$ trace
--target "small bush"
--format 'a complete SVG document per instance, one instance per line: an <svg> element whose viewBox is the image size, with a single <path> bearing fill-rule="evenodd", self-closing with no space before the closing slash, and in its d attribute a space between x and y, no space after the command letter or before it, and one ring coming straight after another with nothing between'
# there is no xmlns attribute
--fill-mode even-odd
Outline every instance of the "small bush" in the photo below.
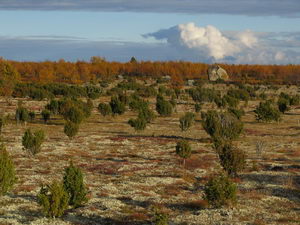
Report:
<svg viewBox="0 0 300 225"><path fill-rule="evenodd" d="M215 207L220 207L224 205L228 205L233 204L236 202L237 196L237 186L230 179L230 178L223 174L220 174L220 175L210 178L208 182L206 184L204 190L205 195L204 197L209 203L211 205Z"/></svg>
<svg viewBox="0 0 300 225"><path fill-rule="evenodd" d="M71 139L78 133L79 129L79 125L76 123L72 123L74 122L67 121L64 127L64 133Z"/></svg>
<svg viewBox="0 0 300 225"><path fill-rule="evenodd" d="M231 143L225 143L224 145L218 146L216 150L217 150L218 156L219 154L220 163L223 168L228 174L230 176L236 176L238 172L242 171L245 168L246 164L246 155L244 151L240 149L236 148L233 147Z"/></svg>
<svg viewBox="0 0 300 225"><path fill-rule="evenodd" d="M59 113L59 102L56 100L52 99L49 104L46 105L46 109L47 109L52 112L52 113L56 115L57 114Z"/></svg>
<svg viewBox="0 0 300 225"><path fill-rule="evenodd" d="M162 116L170 116L172 113L173 108L171 103L167 101L165 101L163 97L159 95L157 97L156 108L157 112Z"/></svg>
<svg viewBox="0 0 300 225"><path fill-rule="evenodd" d="M39 193L37 197L38 198L38 202L42 207L42 212L43 212L45 216L53 218L62 216L67 208L68 208L69 197L62 184L56 181L55 181L49 185L43 186L41 188Z"/></svg>
<svg viewBox="0 0 300 225"><path fill-rule="evenodd" d="M154 217L153 221L155 225L167 225L169 224L169 220L167 214L166 214L162 212L157 211L157 213L156 211Z"/></svg>
<svg viewBox="0 0 300 225"><path fill-rule="evenodd" d="M103 103L99 103L98 107L98 111L100 112L103 117L104 115L104 117L112 114L112 110L110 105L108 104Z"/></svg>
<svg viewBox="0 0 300 225"><path fill-rule="evenodd" d="M179 119L181 131L185 131L189 129L192 125L195 119L195 114L190 112L186 112L184 116L180 117L180 119Z"/></svg>
<svg viewBox="0 0 300 225"><path fill-rule="evenodd" d="M229 95L225 95L223 98L225 102L226 102L228 106L232 108L236 108L237 107L239 103L239 99L236 98Z"/></svg>
<svg viewBox="0 0 300 225"><path fill-rule="evenodd" d="M87 196L87 189L84 184L83 179L83 174L80 168L73 165L72 161L71 160L69 167L65 168L63 180L63 185L65 190L69 195L69 205L70 205L76 208L80 206L88 201Z"/></svg>
<svg viewBox="0 0 300 225"><path fill-rule="evenodd" d="M281 116L280 113L280 111L273 105L272 101L268 100L264 102L260 102L259 106L257 106L255 110L254 110L256 118L256 120L261 121L269 122L273 120L275 121L279 121Z"/></svg>
<svg viewBox="0 0 300 225"><path fill-rule="evenodd" d="M46 124L49 119L50 121L50 118L51 114L49 110L46 109L42 111L41 114L43 119Z"/></svg>
<svg viewBox="0 0 300 225"><path fill-rule="evenodd" d="M149 123L155 119L155 114L151 109L147 108L143 108L139 110L138 118L143 119L148 123Z"/></svg>
<svg viewBox="0 0 300 225"><path fill-rule="evenodd" d="M145 129L146 127L147 121L143 118L139 118L139 117L136 119L130 119L128 122L128 124L132 127L137 131L140 131Z"/></svg>
<svg viewBox="0 0 300 225"><path fill-rule="evenodd" d="M110 104L112 111L113 114L116 115L114 114L118 114L120 115L125 113L126 107L125 109L125 104L119 100L117 96L113 96L112 98L111 96L111 100L109 104Z"/></svg>
<svg viewBox="0 0 300 225"><path fill-rule="evenodd" d="M64 115L64 118L69 121L73 123L79 124L83 121L84 117L84 115L83 111L79 109L74 106L68 109Z"/></svg>
<svg viewBox="0 0 300 225"><path fill-rule="evenodd" d="M15 118L18 124L21 120L21 122L28 122L29 118L29 113L27 109L22 107L19 107L16 109Z"/></svg>
<svg viewBox="0 0 300 225"><path fill-rule="evenodd" d="M29 113L30 121L33 122L35 118L36 115L34 111L30 111Z"/></svg>
<svg viewBox="0 0 300 225"><path fill-rule="evenodd" d="M0 148L0 196L5 194L11 190L17 179L16 178L15 168L12 160L11 159L11 158L3 145L1 143Z"/></svg>
<svg viewBox="0 0 300 225"><path fill-rule="evenodd" d="M189 158L191 155L191 147L188 141L184 140L179 140L181 141L177 142L176 147L176 154L179 155L182 159L183 157L183 165L185 165L185 159Z"/></svg>
<svg viewBox="0 0 300 225"><path fill-rule="evenodd" d="M41 150L41 146L45 139L45 135L43 130L38 130L33 133L32 133L31 129L27 129L24 134L22 138L22 144L24 148L29 154L34 155L40 152Z"/></svg>
<svg viewBox="0 0 300 225"><path fill-rule="evenodd" d="M193 106L195 107L195 111L196 113L200 112L201 108L202 108L201 105L202 104L197 103Z"/></svg>
<svg viewBox="0 0 300 225"><path fill-rule="evenodd" d="M206 113L201 113L202 119L202 125L205 131L212 137L213 141L224 142L229 142L239 137L243 129L243 123L240 121L234 116L229 113L219 113L215 111L211 110Z"/></svg>
<svg viewBox="0 0 300 225"><path fill-rule="evenodd" d="M289 106L289 100L288 100L285 98L279 98L277 103L279 111L282 113L284 113L290 109Z"/></svg>
<svg viewBox="0 0 300 225"><path fill-rule="evenodd" d="M228 108L228 112L235 116L236 118L240 120L242 117L243 116L245 115L245 111L241 108L241 109L232 108Z"/></svg>

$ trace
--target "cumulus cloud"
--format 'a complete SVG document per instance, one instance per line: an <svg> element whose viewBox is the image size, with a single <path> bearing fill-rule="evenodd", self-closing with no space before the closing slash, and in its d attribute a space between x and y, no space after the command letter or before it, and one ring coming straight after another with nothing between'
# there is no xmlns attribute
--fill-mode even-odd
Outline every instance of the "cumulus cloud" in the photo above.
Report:
<svg viewBox="0 0 300 225"><path fill-rule="evenodd" d="M261 64L270 63L277 63L281 64L286 63L299 63L300 51L300 40L297 32L288 34L286 33L256 33L249 30L236 32L223 32L215 27L210 25L203 27L199 27L193 23L189 23L185 24L182 24L166 29L144 35L145 38L152 37L158 40L166 40L167 44L181 52L189 52L196 59L210 62L214 61L234 63L257 63Z"/></svg>
<svg viewBox="0 0 300 225"><path fill-rule="evenodd" d="M178 48L185 47L189 49L198 50L202 54L204 53L210 57L214 58L215 60L219 60L224 58L227 56L233 56L238 53L248 48L252 48L257 42L257 38L255 36L253 32L249 31L241 32L235 35L236 36L227 37L218 29L216 27L209 25L205 27L199 27L192 23L186 23L188 24L183 24L156 32L144 35L144 37L153 37L159 40L166 39L168 43Z"/></svg>
<svg viewBox="0 0 300 225"><path fill-rule="evenodd" d="M300 7L299 0L251 0L247 1L237 0L190 0L186 1L180 0L153 0L149 1L137 0L62 0L0 0L0 9L9 10L72 10L89 11L134 12L158 12L162 13L166 12L173 13L191 13L195 14L204 13L214 13L236 15L267 16L300 17Z"/></svg>

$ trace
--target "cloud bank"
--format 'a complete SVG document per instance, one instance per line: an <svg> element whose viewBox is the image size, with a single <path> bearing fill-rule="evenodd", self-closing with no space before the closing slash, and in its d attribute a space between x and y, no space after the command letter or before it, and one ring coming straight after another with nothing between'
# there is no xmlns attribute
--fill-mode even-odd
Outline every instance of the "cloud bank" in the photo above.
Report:
<svg viewBox="0 0 300 225"><path fill-rule="evenodd" d="M111 61L129 61L133 55L139 60L165 61L172 60L180 60L211 63L218 62L241 64L299 64L300 60L300 32L281 32L277 33L271 32L254 32L249 30L243 31L222 31L213 26L200 27L193 23L186 23L143 35L144 38L153 38L159 41L153 43L114 41L93 41L79 37L67 36L36 36L10 37L0 36L0 55L7 59L32 61L55 60L62 58L73 61L78 60L89 60L91 56L102 56Z"/></svg>
<svg viewBox="0 0 300 225"><path fill-rule="evenodd" d="M144 0L0 0L0 9L5 10L59 10L82 11L123 12L147 12L170 13L187 13L191 14L210 13L237 15L264 16L300 17L300 7L299 0L231 0L169 0L150 0L152 1Z"/></svg>
<svg viewBox="0 0 300 225"><path fill-rule="evenodd" d="M143 35L146 38L152 37L158 40L166 40L167 44L180 52L184 52L194 56L194 60L213 62L244 63L256 63L260 64L275 63L279 64L290 63L300 63L300 38L299 33L256 33L249 30L238 32L223 32L213 26L209 25L205 27L199 27L192 23L188 23L186 24L182 24L166 29L160 30L156 32Z"/></svg>

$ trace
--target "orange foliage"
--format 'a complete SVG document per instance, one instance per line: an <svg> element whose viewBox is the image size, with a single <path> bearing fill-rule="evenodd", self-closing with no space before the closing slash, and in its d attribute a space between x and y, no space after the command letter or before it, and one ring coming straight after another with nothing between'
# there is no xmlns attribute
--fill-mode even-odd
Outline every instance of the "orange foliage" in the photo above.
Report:
<svg viewBox="0 0 300 225"><path fill-rule="evenodd" d="M209 64L178 61L170 61L164 62L158 61L154 62L150 61L144 61L132 63L130 62L123 63L117 62L109 62L100 57L92 57L90 62L83 61L69 62L62 59L58 61L30 62L26 62L8 61L14 66L21 76L22 80L26 82L37 82L41 83L52 82L61 82L78 84L94 80L106 78L121 74L123 75L136 76L142 79L149 77L156 78L167 75L171 77L172 81L171 86L180 88L185 83L182 81L189 79L206 79L206 72L208 68ZM269 83L278 84L300 83L300 65L242 65L220 64L228 73L232 81L239 82L243 82L253 84L269 82Z"/></svg>

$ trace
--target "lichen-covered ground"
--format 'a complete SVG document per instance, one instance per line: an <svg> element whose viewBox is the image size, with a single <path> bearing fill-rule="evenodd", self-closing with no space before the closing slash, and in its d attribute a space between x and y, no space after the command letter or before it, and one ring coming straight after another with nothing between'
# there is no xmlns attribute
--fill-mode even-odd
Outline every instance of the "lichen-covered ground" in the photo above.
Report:
<svg viewBox="0 0 300 225"><path fill-rule="evenodd" d="M280 123L256 123L253 111L259 101L251 101L244 108L247 114L243 117L244 133L235 144L247 153L248 168L236 179L239 189L237 206L218 209L208 208L203 200L203 187L209 176L220 169L217 157L211 145L209 137L202 128L200 121L200 114L197 115L196 122L188 132L181 132L179 126L179 118L185 111L193 111L193 105L179 100L176 113L169 117L158 117L143 132L137 133L126 122L137 115L133 112L127 111L124 115L104 118L94 109L92 116L81 125L79 134L70 141L63 132L63 120L55 116L48 124L44 124L39 116L35 121L24 126L11 123L4 128L2 134L5 145L12 156L17 169L18 181L11 193L0 198L0 224L136 224L150 224L154 208L159 207L169 215L170 224L254 224L258 225L285 224L300 224L300 122L300 108L295 107L284 115ZM85 175L85 182L89 189L89 201L85 206L75 209L71 209L61 218L51 220L44 218L36 201L36 197L42 183L48 183L54 179L61 180L64 169L71 158L77 166L81 167ZM44 129L47 137L40 153L30 158L22 148L21 141L25 128ZM175 144L181 137L190 141L193 151L192 157L186 161L185 168L175 152ZM14 113L18 99L14 99L9 102L1 98L0 105L2 113ZM23 104L29 109L39 111L47 103L23 99ZM257 156L255 144L261 140L265 146L262 156ZM94 101L95 108L100 101L107 101L107 97ZM208 104L203 106L204 110L213 107ZM297 87L291 87L293 92L298 92Z"/></svg>

